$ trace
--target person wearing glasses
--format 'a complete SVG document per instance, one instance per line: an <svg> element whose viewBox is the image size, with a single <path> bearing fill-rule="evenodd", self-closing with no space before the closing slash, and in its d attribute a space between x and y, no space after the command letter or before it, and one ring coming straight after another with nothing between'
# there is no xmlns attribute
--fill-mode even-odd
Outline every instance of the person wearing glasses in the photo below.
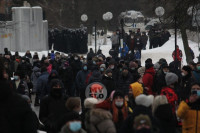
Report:
<svg viewBox="0 0 200 133"><path fill-rule="evenodd" d="M184 101L181 102L178 108L177 112L177 116L181 119L182 119L182 133L200 133L200 85L199 83L195 83L191 85L191 93L189 98L189 102L187 103Z"/></svg>

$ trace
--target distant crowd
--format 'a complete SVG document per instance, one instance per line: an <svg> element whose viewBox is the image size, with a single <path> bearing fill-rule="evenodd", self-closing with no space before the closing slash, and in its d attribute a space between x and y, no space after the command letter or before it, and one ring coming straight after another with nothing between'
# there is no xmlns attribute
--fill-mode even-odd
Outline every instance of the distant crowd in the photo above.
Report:
<svg viewBox="0 0 200 133"><path fill-rule="evenodd" d="M67 56L58 52L51 51L48 56L44 56L40 59L36 51L33 56L30 51L27 51L24 56L20 56L17 51L13 56L7 48L4 49L4 52L0 58L0 84L1 88L0 99L0 128L2 133L36 133L38 129L50 133L142 133L200 133L200 62L195 62L191 61L189 64L182 67L179 64L182 55L177 45L177 59L172 62L168 62L163 57L154 64L153 60L149 58L145 60L145 65L141 66L140 60L126 56L127 57L110 56L106 57L100 50L95 54L91 48L86 57L75 54L68 54ZM85 90L91 83L95 85L90 87L91 91L96 90L100 87L105 86L107 93L105 100L100 102L95 96L86 97ZM31 108L31 104L39 108L39 117Z"/></svg>

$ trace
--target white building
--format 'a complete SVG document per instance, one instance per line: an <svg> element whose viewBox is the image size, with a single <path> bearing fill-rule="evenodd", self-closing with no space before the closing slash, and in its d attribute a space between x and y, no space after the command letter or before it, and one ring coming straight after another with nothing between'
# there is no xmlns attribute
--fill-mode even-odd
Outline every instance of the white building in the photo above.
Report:
<svg viewBox="0 0 200 133"><path fill-rule="evenodd" d="M6 46L9 50L14 51L24 52L28 50L37 51L48 50L48 22L45 20L43 20L43 16L42 9L41 7L13 7L12 10L12 21L6 22L2 22L2 24L0 24L0 53L3 53L3 50Z"/></svg>

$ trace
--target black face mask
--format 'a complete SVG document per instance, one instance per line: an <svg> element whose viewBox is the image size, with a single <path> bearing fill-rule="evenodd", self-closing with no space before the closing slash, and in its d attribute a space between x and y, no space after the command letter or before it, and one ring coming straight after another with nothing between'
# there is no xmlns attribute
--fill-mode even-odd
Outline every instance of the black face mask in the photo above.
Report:
<svg viewBox="0 0 200 133"><path fill-rule="evenodd" d="M57 98L61 98L62 94L62 89L52 89L51 95L53 96L51 97Z"/></svg>
<svg viewBox="0 0 200 133"><path fill-rule="evenodd" d="M151 130L149 129L143 128L139 130L135 130L135 133L151 133Z"/></svg>

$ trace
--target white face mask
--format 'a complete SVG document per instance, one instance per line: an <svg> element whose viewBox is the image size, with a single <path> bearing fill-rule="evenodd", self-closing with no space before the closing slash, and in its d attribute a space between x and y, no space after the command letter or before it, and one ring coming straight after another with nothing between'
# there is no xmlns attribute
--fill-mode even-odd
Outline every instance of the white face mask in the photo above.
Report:
<svg viewBox="0 0 200 133"><path fill-rule="evenodd" d="M164 71L165 75L166 74L169 73Z"/></svg>
<svg viewBox="0 0 200 133"><path fill-rule="evenodd" d="M124 103L123 102L123 101L118 102L117 100L115 103L115 105L118 107L122 107Z"/></svg>
<svg viewBox="0 0 200 133"><path fill-rule="evenodd" d="M78 57L73 58L76 60L78 60Z"/></svg>

